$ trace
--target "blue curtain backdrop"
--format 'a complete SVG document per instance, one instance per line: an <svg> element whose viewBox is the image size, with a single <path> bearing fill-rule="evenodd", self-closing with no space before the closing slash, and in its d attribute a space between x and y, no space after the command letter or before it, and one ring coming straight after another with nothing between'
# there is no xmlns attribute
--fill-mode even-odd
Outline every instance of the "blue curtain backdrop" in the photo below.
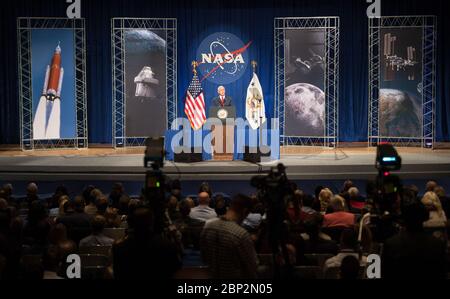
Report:
<svg viewBox="0 0 450 299"><path fill-rule="evenodd" d="M235 34L245 42L254 41L249 50L250 58L259 61L258 73L264 90L268 117L273 115L274 66L273 47L273 17L341 16L341 54L339 119L340 137L342 141L367 141L367 76L367 48L368 42L367 33L366 0L279 0L177 1L173 0L159 1L137 0L82 0L82 16L86 19L88 111L89 142L110 144L112 136L111 69L110 18L115 17L172 17L178 19L178 83L179 115L183 115L183 98L191 77L191 62L202 39L214 32L225 31ZM16 17L65 17L67 4L65 0L0 0L0 9L2 24L0 28L0 144L19 144L19 122ZM436 132L438 141L450 140L450 26L450 2L446 0L383 0L382 15L438 15L437 92L437 123ZM250 79L251 67L246 74L229 88L228 93L234 97L240 116L244 113L243 99ZM214 85L204 84L208 104L216 92Z"/></svg>

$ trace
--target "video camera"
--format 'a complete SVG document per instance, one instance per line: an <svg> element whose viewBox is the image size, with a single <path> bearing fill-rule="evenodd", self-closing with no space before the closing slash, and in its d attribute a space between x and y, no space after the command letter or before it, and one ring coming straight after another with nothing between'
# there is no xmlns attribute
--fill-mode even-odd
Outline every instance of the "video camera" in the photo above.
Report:
<svg viewBox="0 0 450 299"><path fill-rule="evenodd" d="M390 144L382 144L377 147L377 152L375 166L378 171L378 174L376 180L376 193L373 199L375 204L375 209L372 211L371 222L374 226L373 229L374 237L377 241L382 242L393 235L397 230L396 225L398 217L399 200L403 189L401 179L396 175L392 175L390 171L396 171L401 169L402 165L402 160L395 148Z"/></svg>
<svg viewBox="0 0 450 299"><path fill-rule="evenodd" d="M386 172L387 171L393 171L400 170L402 165L402 160L400 156L398 154L395 148L390 144L382 144L377 147L376 166L376 168L380 171Z"/></svg>
<svg viewBox="0 0 450 299"><path fill-rule="evenodd" d="M282 164L278 164L278 166L270 169L268 175L262 175L256 176L251 179L251 185L259 190L263 190L266 191L271 188L277 188L284 187L288 183L285 166Z"/></svg>
<svg viewBox="0 0 450 299"><path fill-rule="evenodd" d="M266 208L267 217L268 235L271 248L274 258L281 250L285 263L283 270L274 260L275 270L275 277L278 278L286 277L292 274L292 266L289 261L289 255L286 247L288 236L288 230L285 222L286 218L285 196L293 194L291 186L286 174L286 167L282 164L278 164L276 168L271 168L267 175L259 175L252 178L250 184L258 190L258 196Z"/></svg>
<svg viewBox="0 0 450 299"><path fill-rule="evenodd" d="M144 167L147 168L145 181L144 192L145 203L151 207L155 216L155 230L159 231L163 229L164 225L164 218L166 195L166 191L170 191L168 187L169 185L168 179L164 174L161 169L164 165L164 138L148 138L145 143Z"/></svg>

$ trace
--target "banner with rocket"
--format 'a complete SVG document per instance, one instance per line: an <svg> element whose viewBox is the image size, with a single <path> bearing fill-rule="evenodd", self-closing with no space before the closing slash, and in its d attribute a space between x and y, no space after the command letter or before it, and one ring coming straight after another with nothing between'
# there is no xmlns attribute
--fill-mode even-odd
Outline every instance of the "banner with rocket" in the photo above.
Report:
<svg viewBox="0 0 450 299"><path fill-rule="evenodd" d="M32 112L32 135L32 139L43 141L50 140L54 141L59 140L69 140L77 138L77 103L78 87L81 78L77 78L75 74L76 70L76 63L75 58L77 49L74 42L74 31L69 29L33 29L31 32L31 46L30 50L31 54Z"/></svg>
<svg viewBox="0 0 450 299"><path fill-rule="evenodd" d="M60 139L61 107L61 92L64 75L64 69L61 65L61 46L58 44L52 57L51 64L47 66L42 93L40 97L38 107L35 114L33 124L33 139L38 140Z"/></svg>

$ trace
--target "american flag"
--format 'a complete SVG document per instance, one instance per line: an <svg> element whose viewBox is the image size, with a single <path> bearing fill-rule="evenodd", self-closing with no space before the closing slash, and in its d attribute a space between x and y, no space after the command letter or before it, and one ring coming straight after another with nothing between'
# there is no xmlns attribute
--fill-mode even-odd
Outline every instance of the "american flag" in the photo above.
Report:
<svg viewBox="0 0 450 299"><path fill-rule="evenodd" d="M193 78L188 88L185 101L185 113L189 120L192 128L195 130L199 130L203 125L206 121L205 108L205 103L203 91L199 81L198 76L194 74Z"/></svg>

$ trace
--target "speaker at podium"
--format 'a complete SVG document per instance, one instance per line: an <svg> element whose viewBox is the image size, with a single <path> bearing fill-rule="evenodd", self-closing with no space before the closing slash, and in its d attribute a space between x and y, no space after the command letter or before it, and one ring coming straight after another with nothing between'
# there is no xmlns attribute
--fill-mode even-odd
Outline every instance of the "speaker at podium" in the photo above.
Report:
<svg viewBox="0 0 450 299"><path fill-rule="evenodd" d="M213 160L220 161L232 161L234 153L234 125L227 125L226 122L227 119L236 119L236 106L216 106L209 109L209 118L215 118L221 120L222 124L220 125L213 125L211 129L212 129L212 136L213 156Z"/></svg>

